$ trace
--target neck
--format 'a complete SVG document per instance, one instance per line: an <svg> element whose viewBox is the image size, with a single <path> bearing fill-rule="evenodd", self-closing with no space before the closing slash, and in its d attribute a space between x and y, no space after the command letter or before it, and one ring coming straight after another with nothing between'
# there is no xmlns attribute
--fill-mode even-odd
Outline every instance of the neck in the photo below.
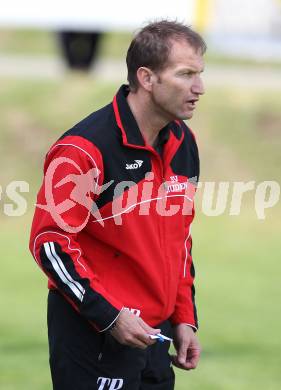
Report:
<svg viewBox="0 0 281 390"><path fill-rule="evenodd" d="M149 98L149 97L138 91L134 93L130 92L127 97L127 101L136 121L141 132L144 138L149 145L153 145L160 131L169 121L161 117L157 114L153 108L153 105Z"/></svg>

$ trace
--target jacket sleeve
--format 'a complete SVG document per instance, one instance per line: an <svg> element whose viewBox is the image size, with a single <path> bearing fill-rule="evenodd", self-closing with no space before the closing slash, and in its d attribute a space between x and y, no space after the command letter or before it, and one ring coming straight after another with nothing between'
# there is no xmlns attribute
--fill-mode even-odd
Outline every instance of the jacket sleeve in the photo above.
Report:
<svg viewBox="0 0 281 390"><path fill-rule="evenodd" d="M198 328L198 321L195 300L195 285L194 287L195 270L192 257L192 247L191 224L194 218L195 214L194 201L190 206L190 212L188 212L185 218L185 239L183 247L182 261L175 308L170 321L175 325L180 323L184 323L192 327L196 331ZM199 155L195 136L191 129L183 122L181 122L182 129L185 129L186 135L186 141L191 147L192 152L191 154L194 166L194 172L193 177L197 183L199 179L200 167ZM191 192L190 194L193 200L196 190L196 185L194 186L190 186Z"/></svg>
<svg viewBox="0 0 281 390"><path fill-rule="evenodd" d="M198 324L197 313L195 302L195 288L194 284L195 272L194 266L192 258L192 238L190 232L190 225L184 245L184 251L182 259L182 265L181 274L178 287L175 309L170 319L173 325L184 323L190 326L195 330L199 329L198 328Z"/></svg>
<svg viewBox="0 0 281 390"><path fill-rule="evenodd" d="M118 316L123 305L102 286L94 271L88 267L87 260L79 243L79 235L83 229L86 229L93 209L94 200L98 197L98 190L101 186L103 181L103 163L99 150L86 140L80 137L66 137L62 141L58 141L51 149L46 158L44 169L44 178L43 183L39 191L32 226L30 240L30 249L37 263L49 279L49 287L58 289L80 314L86 318L99 331L103 331L110 327ZM94 258L95 254L89 253Z"/></svg>
<svg viewBox="0 0 281 390"><path fill-rule="evenodd" d="M183 247L182 264L175 308L170 321L175 324L185 323L190 326L196 331L198 328L197 312L195 302L195 289L194 285L195 271L192 256L192 247L191 226L195 213L193 201L190 207L190 215L186 215L185 220L185 239ZM186 131L187 142L191 145L191 154L194 166L194 173L193 175L196 182L198 183L200 167L199 156L195 136L191 129L182 122L182 126ZM196 186L192 187L194 191L192 198L194 198L196 190Z"/></svg>

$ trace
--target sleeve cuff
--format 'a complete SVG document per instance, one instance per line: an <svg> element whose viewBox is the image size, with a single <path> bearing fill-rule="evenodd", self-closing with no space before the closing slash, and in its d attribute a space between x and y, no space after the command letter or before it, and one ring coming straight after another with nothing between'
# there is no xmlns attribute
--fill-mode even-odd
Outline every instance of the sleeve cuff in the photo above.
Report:
<svg viewBox="0 0 281 390"><path fill-rule="evenodd" d="M123 309L124 308L122 308L117 315L113 320L108 326L101 330L99 330L99 333L102 333L103 332L112 330L115 326L116 324L116 322Z"/></svg>
<svg viewBox="0 0 281 390"><path fill-rule="evenodd" d="M184 323L185 325L191 327L194 332L196 333L198 330L198 328L194 325L188 323Z"/></svg>

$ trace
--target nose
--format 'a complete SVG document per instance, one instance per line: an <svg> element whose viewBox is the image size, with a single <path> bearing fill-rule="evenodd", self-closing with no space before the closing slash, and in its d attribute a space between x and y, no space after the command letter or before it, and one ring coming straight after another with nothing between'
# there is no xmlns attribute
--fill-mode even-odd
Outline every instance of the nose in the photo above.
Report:
<svg viewBox="0 0 281 390"><path fill-rule="evenodd" d="M199 74L195 76L194 81L192 85L191 91L195 94L202 95L205 93L205 90L203 81L200 74Z"/></svg>

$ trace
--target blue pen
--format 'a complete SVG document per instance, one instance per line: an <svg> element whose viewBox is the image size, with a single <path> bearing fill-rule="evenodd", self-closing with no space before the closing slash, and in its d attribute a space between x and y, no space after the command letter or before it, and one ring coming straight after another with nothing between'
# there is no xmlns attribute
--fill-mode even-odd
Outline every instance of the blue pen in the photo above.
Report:
<svg viewBox="0 0 281 390"><path fill-rule="evenodd" d="M162 342L168 341L172 342L173 340L170 338L160 333L159 333L155 335L150 335L150 338L153 339L157 339L158 341L164 343Z"/></svg>

